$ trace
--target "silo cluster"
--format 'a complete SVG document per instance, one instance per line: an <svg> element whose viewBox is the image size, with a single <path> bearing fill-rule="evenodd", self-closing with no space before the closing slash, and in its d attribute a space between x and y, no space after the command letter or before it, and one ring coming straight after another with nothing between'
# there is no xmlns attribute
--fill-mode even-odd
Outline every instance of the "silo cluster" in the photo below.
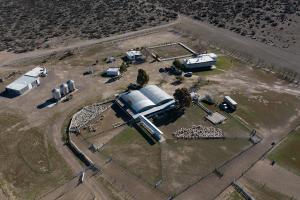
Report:
<svg viewBox="0 0 300 200"><path fill-rule="evenodd" d="M52 94L53 98L54 99L58 101L63 97L72 92L75 91L76 87L75 86L75 82L72 80L68 80L67 82L60 85L59 88L55 88L52 90Z"/></svg>

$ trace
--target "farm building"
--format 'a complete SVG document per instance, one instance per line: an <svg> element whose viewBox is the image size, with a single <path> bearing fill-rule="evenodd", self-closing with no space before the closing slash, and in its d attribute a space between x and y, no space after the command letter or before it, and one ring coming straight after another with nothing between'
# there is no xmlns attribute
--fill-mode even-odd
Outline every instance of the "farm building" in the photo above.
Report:
<svg viewBox="0 0 300 200"><path fill-rule="evenodd" d="M7 86L6 87L6 92L10 95L16 96L21 95L25 93L34 87L35 87L39 86L40 82L39 77L41 76L45 76L47 75L47 71L46 68L42 67L37 67L29 71L19 78Z"/></svg>
<svg viewBox="0 0 300 200"><path fill-rule="evenodd" d="M230 96L225 96L223 101L228 105L231 110L235 111L237 108L237 102L233 100Z"/></svg>
<svg viewBox="0 0 300 200"><path fill-rule="evenodd" d="M162 138L163 132L157 127L148 119L145 116L141 115L140 114L139 119L143 127L154 136L154 138L160 141Z"/></svg>
<svg viewBox="0 0 300 200"><path fill-rule="evenodd" d="M120 94L117 99L116 102L119 106L123 110L134 119L137 119L141 115L149 117L153 116L167 110L171 109L175 107L175 101L173 97L168 94L160 88L155 85L148 85L138 90L136 90Z"/></svg>
<svg viewBox="0 0 300 200"><path fill-rule="evenodd" d="M134 50L126 52L126 60L131 63L135 64L139 63L143 63L145 62L145 58L141 52L142 51L135 51Z"/></svg>
<svg viewBox="0 0 300 200"><path fill-rule="evenodd" d="M194 58L184 59L183 62L184 67L186 71L200 71L207 70L211 69L214 64L215 66L217 59L217 55L212 53L208 54L202 54Z"/></svg>
<svg viewBox="0 0 300 200"><path fill-rule="evenodd" d="M24 76L22 76L7 86L6 87L6 91L8 94L16 96L21 95L25 93L34 87L37 87L40 83L39 77L35 77L23 75Z"/></svg>
<svg viewBox="0 0 300 200"><path fill-rule="evenodd" d="M108 68L106 71L106 75L110 77L120 76L118 75L120 75L120 71L119 68Z"/></svg>

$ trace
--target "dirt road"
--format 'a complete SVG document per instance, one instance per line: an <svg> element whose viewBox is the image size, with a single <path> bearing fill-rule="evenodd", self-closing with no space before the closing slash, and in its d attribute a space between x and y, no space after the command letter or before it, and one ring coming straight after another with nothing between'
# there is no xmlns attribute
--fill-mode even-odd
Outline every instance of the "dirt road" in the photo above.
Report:
<svg viewBox="0 0 300 200"><path fill-rule="evenodd" d="M54 49L42 50L38 50L30 52L18 54L9 53L5 52L0 52L0 67L4 67L10 65L24 62L25 61L46 57L52 54L63 52L67 50L71 50L79 48L84 48L98 44L108 42L115 42L124 40L141 36L142 35L146 35L154 33L162 29L165 29L180 22L181 21L181 17L179 16L176 20L170 23L150 28L132 32L130 32L123 34L100 39L88 40L81 41L67 46L62 46ZM1 55L2 53L2 57L1 59Z"/></svg>
<svg viewBox="0 0 300 200"><path fill-rule="evenodd" d="M291 69L295 71L300 72L300 65L299 67L300 59L300 50L291 52L268 45L259 42L251 39L240 36L240 35L224 29L215 27L211 25L198 21L192 19L188 17L181 16L181 22L175 25L175 29L182 30L184 33L192 35L195 37L221 48L222 49L226 49L239 55L255 62L266 63L269 65L273 65L277 67Z"/></svg>
<svg viewBox="0 0 300 200"><path fill-rule="evenodd" d="M252 169L247 172L245 176L246 178L254 180L259 183L263 185L267 185L269 188L279 192L286 195L296 197L300 197L300 192L299 188L300 182L300 177L277 165L271 166L269 161L265 160L261 161L259 161Z"/></svg>
<svg viewBox="0 0 300 200"><path fill-rule="evenodd" d="M191 200L197 200L199 199L208 200L216 198L221 192L231 184L233 180L237 179L244 174L245 171L252 167L254 163L260 159L267 152L272 148L271 143L274 142L279 142L282 138L286 136L288 132L272 132L274 133L265 138L258 144L253 147L241 155L237 157L230 162L223 166L220 170L223 174L223 177L219 178L217 175L213 174L205 178L190 188L186 191L175 198L175 199L182 200L188 199Z"/></svg>

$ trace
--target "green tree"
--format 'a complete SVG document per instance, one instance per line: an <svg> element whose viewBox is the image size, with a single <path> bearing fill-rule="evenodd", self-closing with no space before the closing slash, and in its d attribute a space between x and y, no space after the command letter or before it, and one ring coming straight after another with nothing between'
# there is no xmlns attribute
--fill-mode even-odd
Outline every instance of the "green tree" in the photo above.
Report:
<svg viewBox="0 0 300 200"><path fill-rule="evenodd" d="M125 62L123 62L120 67L120 73L123 73L127 71L127 68L130 66Z"/></svg>
<svg viewBox="0 0 300 200"><path fill-rule="evenodd" d="M137 81L136 79L137 84L138 84L143 87L145 85L149 82L149 76L146 72L145 70L141 69L138 70Z"/></svg>
<svg viewBox="0 0 300 200"><path fill-rule="evenodd" d="M184 80L184 77L182 76L176 76L176 79L177 83L181 84Z"/></svg>
<svg viewBox="0 0 300 200"><path fill-rule="evenodd" d="M180 60L176 59L173 61L174 68L175 67L178 69L182 70L183 69L183 65Z"/></svg>
<svg viewBox="0 0 300 200"><path fill-rule="evenodd" d="M178 88L180 89L176 89L174 94L173 95L175 99L176 100L179 107L180 108L182 109L186 107L189 107L192 101L191 95L190 94L187 88Z"/></svg>

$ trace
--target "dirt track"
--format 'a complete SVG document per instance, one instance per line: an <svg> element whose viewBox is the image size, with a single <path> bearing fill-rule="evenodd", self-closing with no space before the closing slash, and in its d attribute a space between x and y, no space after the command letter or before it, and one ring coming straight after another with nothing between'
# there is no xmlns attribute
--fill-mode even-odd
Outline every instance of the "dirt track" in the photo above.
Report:
<svg viewBox="0 0 300 200"><path fill-rule="evenodd" d="M271 166L269 161L267 160L262 160L264 161L260 161L252 168L246 173L245 177L249 179L252 179L261 184L265 184L266 185L270 188L276 191L280 192L289 196L298 197L300 196L299 186L300 184L300 177L296 175L277 165Z"/></svg>
<svg viewBox="0 0 300 200"><path fill-rule="evenodd" d="M177 20L169 24L143 30L110 37L97 40L90 40L79 42L76 44L71 45L49 50L40 50L22 54L6 55L2 60L0 52L0 67L6 66L11 64L20 63L35 58L42 58L60 52L71 49L83 48L106 42L110 42L132 38L145 34L149 34L164 29L174 29L181 33L189 35L194 38L199 39L208 43L226 50L237 56L259 65L266 65L295 71L300 73L300 48L297 48L293 51L289 51L261 43L241 36L237 34L221 28L217 28L211 25L201 22L192 19L184 16L180 16Z"/></svg>
<svg viewBox="0 0 300 200"><path fill-rule="evenodd" d="M201 39L207 40L220 46L235 49L246 54L251 53L252 56L264 57L267 62L278 62L278 65L289 61L289 67L293 68L300 71L297 64L299 60L299 56L256 42L252 40L248 40L242 37L228 31L222 29L218 29L202 23L197 22L187 18L181 18L180 21L177 21L178 25L172 24L176 30L185 29L190 29ZM214 197L234 179L237 177L264 153L269 148L272 141L276 141L286 134L285 132L275 133L273 137L268 137L244 155L234 160L224 167L224 177L220 179L214 175L209 176L186 192L179 196L178 199L211 199ZM107 42L111 42L115 40L122 40L123 38L134 37L141 34L147 34L155 32L162 28L169 28L170 25L160 27L146 30L94 41L87 41L68 47L63 47L45 52L33 52L25 54L21 54L2 64L0 67L18 62L19 63L24 61L49 55L54 52L61 51L68 49L91 46L95 43ZM64 157L69 165L76 172L80 171L82 168L74 156L63 143L61 139L61 129L63 120L68 116L66 114L72 109L62 109L66 112L55 119L58 121L53 122L54 126L49 126L49 134L53 139L58 150ZM33 120L41 113L32 113L31 108L24 108L24 111L31 113ZM26 96L21 98L25 101L25 106L30 103L32 97ZM16 104L6 100L2 102L8 106L16 107ZM76 100L70 106L75 107L80 105L80 99ZM46 120L49 116L44 110L40 112L45 115L42 120ZM101 191L96 192L99 197L106 199L105 195L103 195ZM91 187L96 187L93 181L86 186ZM287 55L286 59L282 59L282 54ZM104 87L103 87L101 92L109 89ZM35 125L40 125L33 121L31 121ZM81 100L87 98L81 96ZM46 88L46 91L50 90L50 88ZM42 96L45 97L49 94ZM219 187L215 187L217 184Z"/></svg>

